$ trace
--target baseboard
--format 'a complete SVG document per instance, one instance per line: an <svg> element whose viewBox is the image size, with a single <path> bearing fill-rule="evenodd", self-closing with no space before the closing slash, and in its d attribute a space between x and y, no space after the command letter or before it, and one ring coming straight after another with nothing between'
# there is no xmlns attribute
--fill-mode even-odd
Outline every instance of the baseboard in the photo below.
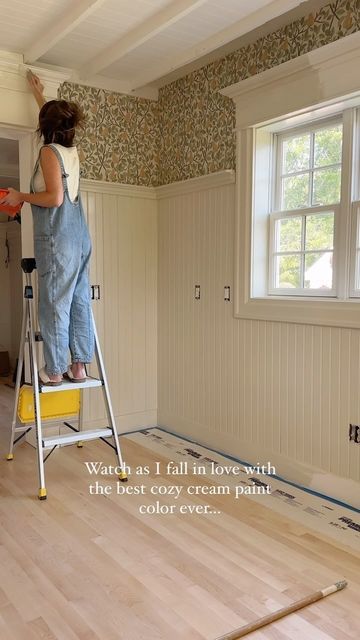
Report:
<svg viewBox="0 0 360 640"><path fill-rule="evenodd" d="M276 469L276 474L284 479L297 485L351 505L360 509L360 483L351 479L337 476L327 471L304 464L296 460L280 455L261 446L247 441L243 441L223 432L215 432L205 428L197 423L191 422L162 411L158 416L158 426L197 442L227 456L252 465L265 464L269 461Z"/></svg>

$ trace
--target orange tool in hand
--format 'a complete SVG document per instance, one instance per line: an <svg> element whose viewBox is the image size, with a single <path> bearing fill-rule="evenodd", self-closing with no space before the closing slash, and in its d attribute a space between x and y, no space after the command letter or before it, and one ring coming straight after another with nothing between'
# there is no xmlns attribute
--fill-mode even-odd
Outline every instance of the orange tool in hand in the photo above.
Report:
<svg viewBox="0 0 360 640"><path fill-rule="evenodd" d="M19 203L18 205L14 206L12 206L8 204L0 204L0 211L1 211L5 213L12 217L14 217L18 214L20 213L22 206L23 203ZM0 187L0 199L7 195L10 191L7 189L1 189Z"/></svg>

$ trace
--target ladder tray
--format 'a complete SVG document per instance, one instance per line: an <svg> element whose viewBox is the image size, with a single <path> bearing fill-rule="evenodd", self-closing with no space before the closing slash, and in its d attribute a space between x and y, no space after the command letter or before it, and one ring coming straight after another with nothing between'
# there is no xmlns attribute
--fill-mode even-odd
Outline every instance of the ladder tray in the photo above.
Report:
<svg viewBox="0 0 360 640"><path fill-rule="evenodd" d="M49 419L53 419L72 416L78 414L80 409L80 389L73 390L54 392L50 394L40 394L40 404L41 418L44 420ZM34 400L32 387L27 385L23 385L20 390L18 406L18 416L21 422L26 423L34 422Z"/></svg>

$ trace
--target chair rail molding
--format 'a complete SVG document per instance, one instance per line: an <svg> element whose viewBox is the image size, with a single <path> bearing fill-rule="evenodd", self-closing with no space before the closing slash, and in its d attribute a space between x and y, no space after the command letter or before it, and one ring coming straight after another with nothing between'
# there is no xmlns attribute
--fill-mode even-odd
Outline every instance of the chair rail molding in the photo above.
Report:
<svg viewBox="0 0 360 640"><path fill-rule="evenodd" d="M221 187L235 182L235 171L232 169L227 169L193 178L171 183L156 187L155 192L158 199L170 198L198 191Z"/></svg>
<svg viewBox="0 0 360 640"><path fill-rule="evenodd" d="M84 178L80 183L82 191L89 191L94 193L98 193L110 195L120 195L124 197L131 197L155 200L156 198L156 191L154 187L149 187L140 185L136 185L104 181Z"/></svg>

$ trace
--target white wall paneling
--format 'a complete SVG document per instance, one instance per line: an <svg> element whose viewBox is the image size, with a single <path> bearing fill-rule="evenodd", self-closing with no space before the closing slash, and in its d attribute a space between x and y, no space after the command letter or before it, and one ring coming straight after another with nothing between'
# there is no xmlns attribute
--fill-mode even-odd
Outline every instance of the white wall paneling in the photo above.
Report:
<svg viewBox="0 0 360 640"><path fill-rule="evenodd" d="M158 424L252 463L271 461L286 478L359 505L360 448L348 442L348 424L360 420L360 330L234 318L233 303L223 302L224 286L229 284L233 294L234 268L234 206L235 190L233 180L211 187L211 179L203 178L192 191L185 182L183 195L179 184L159 199L158 380ZM201 301L194 300L194 284L201 284Z"/></svg>
<svg viewBox="0 0 360 640"><path fill-rule="evenodd" d="M119 432L144 426L155 425L157 421L157 308L157 206L153 190L119 185L109 185L84 181L82 185L83 198L93 245L90 284L100 284L101 300L93 302L93 308L108 377ZM100 390L94 390L84 396L84 420L90 427L106 423ZM90 369L95 374L95 364Z"/></svg>

